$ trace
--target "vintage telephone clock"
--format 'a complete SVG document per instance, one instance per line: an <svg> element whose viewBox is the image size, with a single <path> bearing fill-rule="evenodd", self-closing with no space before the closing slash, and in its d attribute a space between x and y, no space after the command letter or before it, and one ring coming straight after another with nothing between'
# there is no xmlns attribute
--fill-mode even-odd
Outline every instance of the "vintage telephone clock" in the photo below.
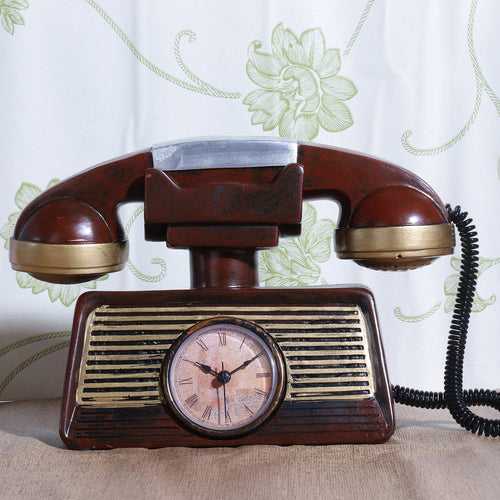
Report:
<svg viewBox="0 0 500 500"><path fill-rule="evenodd" d="M52 283L79 283L122 269L127 259L127 242L116 212L120 203L143 201L146 240L165 241L169 247L191 249L191 290L136 292L88 292L77 301L67 371L59 434L70 448L99 449L129 446L210 446L250 444L284 444L378 443L387 440L394 431L393 400L422 407L448 407L459 424L476 433L498 437L500 423L473 415L468 406L487 405L500 409L500 398L496 391L462 391L462 369L468 322L477 276L477 238L470 220L458 208L451 212L427 184L412 173L382 161L345 150L278 139L194 139L166 144L94 167L55 186L39 196L20 215L10 247L11 267ZM346 286L288 289L257 287L256 250L276 246L280 235L299 235L303 199L329 198L341 205L335 244L337 255L367 267L384 270L413 269L454 251L454 222L462 240L462 270L448 347L444 393L428 393L389 385L373 296L367 288Z"/></svg>

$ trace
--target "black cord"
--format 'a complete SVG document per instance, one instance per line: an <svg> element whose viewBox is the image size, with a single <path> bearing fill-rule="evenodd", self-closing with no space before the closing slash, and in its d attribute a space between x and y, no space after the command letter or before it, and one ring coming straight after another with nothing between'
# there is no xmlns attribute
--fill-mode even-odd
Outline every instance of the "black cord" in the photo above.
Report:
<svg viewBox="0 0 500 500"><path fill-rule="evenodd" d="M500 411L500 393L493 390L477 389L463 390L463 364L470 316L473 303L478 275L478 265L479 257L477 233L471 219L466 212L462 212L458 205L453 211L447 204L449 220L455 224L459 233L461 244L461 266L457 294L449 333L444 378L444 392L436 392L424 391L398 386L392 386L395 401L406 405L429 409L448 408L456 422L464 428L479 435L495 437L500 437L500 420L484 418L473 413L468 406L490 406Z"/></svg>

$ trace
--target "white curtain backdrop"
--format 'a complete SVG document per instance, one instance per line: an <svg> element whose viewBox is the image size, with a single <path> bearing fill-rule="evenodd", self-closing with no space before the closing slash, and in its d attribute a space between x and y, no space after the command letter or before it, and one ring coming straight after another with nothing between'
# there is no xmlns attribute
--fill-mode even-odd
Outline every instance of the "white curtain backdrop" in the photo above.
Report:
<svg viewBox="0 0 500 500"><path fill-rule="evenodd" d="M179 2L118 0L0 0L0 166L2 175L0 205L0 400L60 396L64 374L68 339L75 299L83 290L150 290L188 287L189 278L187 253L143 240L141 205L128 206L120 212L131 240L131 258L126 270L85 286L51 286L10 270L7 243L20 210L45 187L99 162L167 140L206 135L268 135L297 137L372 154L413 170L431 184L447 203L460 204L474 216L480 234L481 270L466 358L465 386L500 387L500 303L495 299L500 290L500 242L498 215L500 208L499 117L500 67L498 63L500 3L495 0L336 0L298 1L184 0ZM306 240L286 241L279 252L265 254L261 259L261 284L294 286L347 283L365 283L375 292L391 382L441 390L446 339L457 282L457 258L444 257L425 269L401 273L374 272L334 257L331 238L338 208L322 200L306 207L305 231L321 239L321 250L308 248ZM303 256L297 261L293 245L303 246Z"/></svg>

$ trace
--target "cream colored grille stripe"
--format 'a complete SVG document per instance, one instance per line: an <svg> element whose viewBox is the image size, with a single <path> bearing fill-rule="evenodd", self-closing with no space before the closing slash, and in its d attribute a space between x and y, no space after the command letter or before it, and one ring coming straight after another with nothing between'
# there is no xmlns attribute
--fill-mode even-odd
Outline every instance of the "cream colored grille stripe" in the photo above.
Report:
<svg viewBox="0 0 500 500"><path fill-rule="evenodd" d="M291 358L301 356L312 357L334 355L358 355L363 354L363 350L333 350L311 351L307 350L295 351L288 351L284 350L287 358ZM90 350L89 359L94 360L123 360L146 359L151 359L151 354L124 354L108 355L107 352L117 352L111 348L107 348L103 353L106 352L106 354L96 353ZM127 351L132 351L134 350L127 346ZM165 349L161 352L166 353L169 349ZM164 357L160 354L160 359ZM155 350L156 354L159 350ZM143 346L141 346L144 350Z"/></svg>
<svg viewBox="0 0 500 500"><path fill-rule="evenodd" d="M126 397L130 398L130 396L150 396L155 395L155 401L159 401L158 394L158 390L154 391L135 391L131 393L130 391L118 392L109 393L89 392L84 392L83 395L86 398L106 399L109 403L116 397Z"/></svg>
<svg viewBox="0 0 500 500"><path fill-rule="evenodd" d="M159 345L160 344L152 345L153 344L147 345L96 345L98 346L91 345L89 353L91 354L95 352L116 351L118 352L123 351L163 351L167 351L170 345L170 343L167 345L163 344Z"/></svg>
<svg viewBox="0 0 500 500"><path fill-rule="evenodd" d="M158 364L162 362L160 361L164 358L164 354L145 354L123 355L93 355L87 354L86 359L88 361L98 361L102 360L115 361L119 360L122 361L147 360L158 360ZM89 368L98 366L100 365L90 365ZM118 369L118 365L115 365L115 369Z"/></svg>
<svg viewBox="0 0 500 500"><path fill-rule="evenodd" d="M365 364L364 359L331 359L323 360L319 363L315 360L308 359L295 361L296 360L288 359L288 363L293 370L297 371L297 373L301 373L305 370L300 370L301 367L309 369L314 369L308 365L316 365L320 364L324 366L332 365L332 370L334 366L357 364ZM366 353L360 353L363 355Z"/></svg>
<svg viewBox="0 0 500 500"><path fill-rule="evenodd" d="M308 401L313 401L344 400L355 400L364 399L372 396L368 395L353 394L349 395L341 395L333 393L323 394L319 397L314 393L300 394L292 393L291 397L293 400Z"/></svg>
<svg viewBox="0 0 500 500"><path fill-rule="evenodd" d="M130 334L122 333L124 334L97 335L93 334L92 342L101 341L152 341L157 340L174 341L179 335L179 333L149 334ZM282 338L284 341L289 338L312 338L347 338L351 337L356 338L360 338L360 332L306 332L294 333L286 332L282 333L282 332L277 333L273 332L273 337L280 341Z"/></svg>
<svg viewBox="0 0 500 500"><path fill-rule="evenodd" d="M110 331L128 331L132 330L137 331L145 331L184 330L190 327L194 322L176 324L148 324L126 325L99 325L93 326L93 332ZM359 331L359 327L356 325L342 324L334 326L323 324L309 324L299 323L295 324L291 323L263 323L259 321L254 321L267 330L272 331L278 329L306 330L325 329L339 330L344 329L350 331Z"/></svg>
<svg viewBox="0 0 500 500"><path fill-rule="evenodd" d="M135 316L106 316L96 315L96 322L129 322L152 321L158 322L161 321L182 321L186 319L186 315L175 315ZM359 317L355 315L287 315L285 319L290 320L349 320L359 322ZM271 320L276 319L276 315L245 315L245 319L253 321L260 320ZM214 317L213 312L212 314L198 315L189 315L189 319L195 321L200 321Z"/></svg>
<svg viewBox="0 0 500 500"><path fill-rule="evenodd" d="M328 387L304 387L294 388L290 391L293 393L329 393L353 391L364 391L368 390L368 385L361 385L357 386L353 385L354 386L348 386L340 387L336 386Z"/></svg>
<svg viewBox="0 0 500 500"><path fill-rule="evenodd" d="M107 379L109 380L126 378L135 379L152 379L156 382L158 378L158 371L153 372L133 373L90 373L89 374L87 370L86 379L86 384L92 383L89 381L95 379L97 380L102 379Z"/></svg>
<svg viewBox="0 0 500 500"><path fill-rule="evenodd" d="M153 341L157 340L168 341L174 341L179 335L179 333L175 333L155 334L154 335L148 334L134 334L137 330L133 329L129 329L134 332L133 334L123 334L97 335L93 334L92 342L101 341Z"/></svg>
<svg viewBox="0 0 500 500"><path fill-rule="evenodd" d="M332 368L328 369L301 371L299 375L302 377L295 379L298 382L318 382L316 383L349 380L353 380L357 375L352 375L355 373L363 374L367 372L367 368L341 368ZM115 379L121 379L128 378L136 380L152 380L156 381L158 377L158 372L144 373L98 373L92 374L87 372L86 380L86 384L94 384L99 382L91 382L92 379L97 381L103 379L111 382ZM319 374L331 375L332 376L320 377L315 377ZM343 374L349 375L346 377L339 376ZM359 375L360 378L365 376L363 375Z"/></svg>
<svg viewBox="0 0 500 500"><path fill-rule="evenodd" d="M160 403L157 381L161 362L173 341L186 329L198 321L220 315L231 315L254 321L266 329L276 340L285 354L288 376L286 400L310 400L361 399L373 396L373 380L368 352L364 318L357 306L295 307L229 307L218 306L208 309L186 309L182 307L148 308L114 308L105 306L95 310L88 318L77 396L77 402L82 405L98 407L113 407L142 406Z"/></svg>
<svg viewBox="0 0 500 500"><path fill-rule="evenodd" d="M124 384L121 382L108 382L104 383L100 382L90 382L86 381L86 386L92 389L99 388L104 388L123 387ZM146 380L148 381L134 382L127 382L126 385L128 388L133 387L147 387L151 386L156 387L157 380Z"/></svg>
<svg viewBox="0 0 500 500"><path fill-rule="evenodd" d="M325 346L345 346L347 345L352 346L357 345L363 348L363 346L358 340L352 341L315 341L313 340L305 342L277 341L282 349L286 350L286 347L295 347L304 344L308 346L318 346L316 347Z"/></svg>
<svg viewBox="0 0 500 500"><path fill-rule="evenodd" d="M260 312L267 313L271 311L280 312L290 312L314 311L320 314L325 312L334 311L344 311L347 313L358 314L358 306L263 306L205 306L207 307L193 306L188 309L184 306L174 307L146 307L142 308L134 307L124 307L102 306L93 311L97 314L104 313L146 313L155 314L163 312L169 312L173 313L178 312L186 313L186 316L192 316L203 312L213 316L214 311L224 312L228 314L232 312Z"/></svg>

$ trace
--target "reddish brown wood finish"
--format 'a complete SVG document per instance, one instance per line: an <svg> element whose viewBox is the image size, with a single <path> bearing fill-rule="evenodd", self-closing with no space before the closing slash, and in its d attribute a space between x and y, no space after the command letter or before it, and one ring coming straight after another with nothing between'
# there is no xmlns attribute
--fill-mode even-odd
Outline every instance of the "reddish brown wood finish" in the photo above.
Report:
<svg viewBox="0 0 500 500"><path fill-rule="evenodd" d="M167 446L191 446L202 447L227 445L264 444L290 445L295 444L381 443L392 435L394 428L393 403L386 371L373 297L370 291L364 288L335 287L311 289L213 289L150 292L91 292L83 294L77 302L67 368L60 431L61 437L68 447L79 449L103 449L138 446L152 448ZM161 406L139 408L101 409L78 407L75 398L87 316L97 307L106 304L113 306L194 306L224 305L229 307L239 305L292 305L305 306L359 304L367 321L367 334L375 382L375 398L359 401L303 402L284 402L271 419L255 432L239 439L215 440L195 435L179 426L166 409Z"/></svg>
<svg viewBox="0 0 500 500"><path fill-rule="evenodd" d="M47 243L104 243L124 240L124 233L117 216L117 207L123 203L144 200L144 181L146 169L153 167L151 153L147 151L120 158L85 171L70 178L56 185L39 196L24 209L17 222L14 234L14 238L25 241L35 241ZM57 230L52 226L57 220Z"/></svg>
<svg viewBox="0 0 500 500"><path fill-rule="evenodd" d="M54 200L41 206L32 217L27 220L19 234L20 239L29 235L29 241L53 244L57 244L62 242L67 244L72 243L93 242L106 243L115 241L107 223L95 208L84 202L70 198L54 199Z"/></svg>
<svg viewBox="0 0 500 500"><path fill-rule="evenodd" d="M210 248L191 249L191 286L194 288L221 288L246 287L248 288L258 286L256 255L255 250L243 250L233 249L229 250Z"/></svg>
<svg viewBox="0 0 500 500"><path fill-rule="evenodd" d="M302 189L303 169L297 165L289 165L274 172L272 182L262 181L257 169L220 169L218 177L214 182L205 182L202 171L192 171L188 173L164 172L154 169L146 171L146 190L145 221L154 224L259 224L300 224L302 207ZM238 171L254 171L254 182L238 180ZM235 173L234 179L225 177L224 170L230 170Z"/></svg>
<svg viewBox="0 0 500 500"><path fill-rule="evenodd" d="M345 150L308 145L300 145L298 162L304 167L304 199L323 198L336 200L341 205L341 213L339 227L350 227L352 216L360 203L374 194L393 186L402 189L395 189L389 204L386 197L378 198L381 203L377 204L374 213L375 225L383 225L378 223L379 219L391 221L391 212L399 212L398 220L404 220L407 225L437 224L447 221L447 214L444 205L435 191L424 181L414 173L376 158ZM404 202L407 196L415 198L408 207ZM353 227L362 227L354 224Z"/></svg>
<svg viewBox="0 0 500 500"><path fill-rule="evenodd" d="M167 228L166 237L166 241L168 246L176 248L211 248L215 247L220 248L263 248L277 246L280 233L279 226L255 225L237 226L212 224L204 226L180 225L171 226Z"/></svg>
<svg viewBox="0 0 500 500"><path fill-rule="evenodd" d="M328 403L296 403L284 402L276 414L257 431L243 438L226 440L211 440L195 435L183 428L160 406L132 409L92 409L76 407L68 436L60 435L70 449L107 449L129 447L159 448L169 446L206 447L232 446L266 444L277 445L375 444L385 442L392 434L392 429L385 420L380 403L375 398L363 401L348 401Z"/></svg>

